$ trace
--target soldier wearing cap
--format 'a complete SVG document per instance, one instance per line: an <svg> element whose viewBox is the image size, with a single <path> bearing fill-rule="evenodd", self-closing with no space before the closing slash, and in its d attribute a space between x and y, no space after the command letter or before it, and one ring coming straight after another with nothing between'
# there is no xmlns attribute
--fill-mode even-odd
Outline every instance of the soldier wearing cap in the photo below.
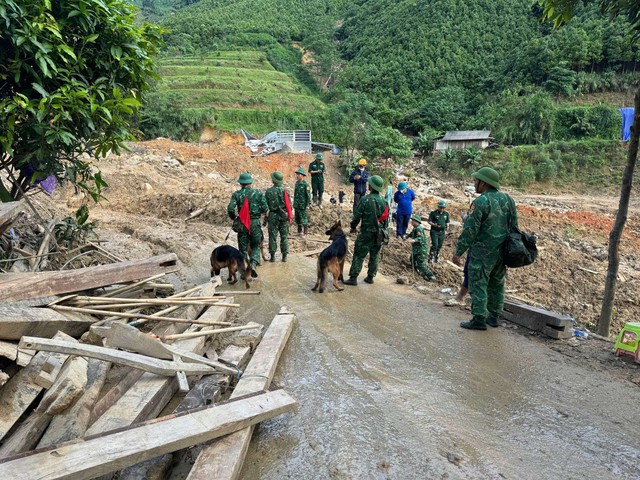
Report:
<svg viewBox="0 0 640 480"><path fill-rule="evenodd" d="M389 210L388 205L380 193L385 188L385 182L380 176L376 175L368 178L369 192L371 193L363 198L355 211L350 225L352 234L356 232L356 228L362 220L361 230L355 242L353 257L349 273L349 278L342 283L346 285L357 285L357 278L363 267L364 260L369 253L369 259L367 275L364 281L371 284L377 272L379 261L379 256L383 243L380 239L379 232L388 227L388 218Z"/></svg>
<svg viewBox="0 0 640 480"><path fill-rule="evenodd" d="M283 185L284 176L281 172L276 171L271 174L273 186L267 189L265 193L266 201L269 209L268 220L270 262L275 262L275 256L277 249L278 234L280 237L280 246L282 257L282 261L286 262L288 251L288 241L289 225L290 221L289 214L290 205L284 196L288 197L288 193Z"/></svg>
<svg viewBox="0 0 640 480"><path fill-rule="evenodd" d="M412 214L411 219L412 230L408 235L408 242L412 244L412 266L425 280L430 281L436 280L436 277L427 265L427 254L429 246L425 230L422 224L422 218L416 214Z"/></svg>
<svg viewBox="0 0 640 480"><path fill-rule="evenodd" d="M473 316L471 320L460 324L464 328L476 330L486 330L488 325L496 328L504 305L504 283L506 270L503 261L502 246L509 232L511 223L517 227L517 213L513 199L508 195L499 191L499 174L491 168L483 167L473 174L476 193L482 194L473 201L461 234L458 239L456 249L452 261L458 265L462 265L462 255L469 250L469 292L472 298L471 312Z"/></svg>
<svg viewBox="0 0 640 480"><path fill-rule="evenodd" d="M264 196L260 190L252 189L251 185L254 181L251 175L247 172L240 174L238 179L241 189L234 192L228 205L227 209L229 217L233 220L240 215L247 199L246 203L250 220L249 229L242 224L237 232L238 240L238 248L249 262L252 277L258 277L255 268L260 262L260 256L261 252L260 245L263 239L263 236L260 223L260 216L268 211L268 207ZM252 247L252 255L249 259L247 253L249 245Z"/></svg>
<svg viewBox="0 0 640 480"><path fill-rule="evenodd" d="M321 203L324 190L324 181L325 165L323 161L323 153L317 153L313 162L310 163L308 171L311 176L311 180L313 200L319 206Z"/></svg>
<svg viewBox="0 0 640 480"><path fill-rule="evenodd" d="M367 160L362 157L358 162L358 166L350 175L349 182L354 184L354 202L353 207L355 212L361 200L366 194L367 190L368 180L370 177L370 173L366 170Z"/></svg>
<svg viewBox="0 0 640 480"><path fill-rule="evenodd" d="M430 233L431 241L431 249L429 253L429 263L438 263L439 259L439 254L444 242L445 234L448 229L450 221L449 214L446 210L447 205L446 201L442 200L437 203L437 209L429 213L428 222L431 227Z"/></svg>
<svg viewBox="0 0 640 480"><path fill-rule="evenodd" d="M306 236L308 233L308 223L309 225L306 209L311 203L311 195L309 189L309 185L304 178L306 174L303 168L298 168L295 173L296 175L296 181L294 193L294 199L295 221L297 225L298 235L302 235Z"/></svg>

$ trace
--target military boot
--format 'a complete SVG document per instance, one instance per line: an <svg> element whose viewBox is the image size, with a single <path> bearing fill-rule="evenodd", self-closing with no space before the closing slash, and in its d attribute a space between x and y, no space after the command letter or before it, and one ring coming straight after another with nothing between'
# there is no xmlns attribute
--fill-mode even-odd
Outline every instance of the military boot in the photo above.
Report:
<svg viewBox="0 0 640 480"><path fill-rule="evenodd" d="M373 284L374 282L374 278L371 276L366 276L364 280L365 282L369 284Z"/></svg>
<svg viewBox="0 0 640 480"><path fill-rule="evenodd" d="M283 253L282 256L282 262L286 262L287 260L287 253Z"/></svg>
<svg viewBox="0 0 640 480"><path fill-rule="evenodd" d="M428 264L432 264L433 262L433 257L434 259L433 253L429 253L428 262Z"/></svg>
<svg viewBox="0 0 640 480"><path fill-rule="evenodd" d="M487 325L484 317L476 315L475 314L470 321L466 322L461 322L459 326L466 329L477 330L487 330Z"/></svg>
<svg viewBox="0 0 640 480"><path fill-rule="evenodd" d="M253 278L257 278L258 276L256 269L256 264L252 262L250 265L251 273L251 277Z"/></svg>
<svg viewBox="0 0 640 480"><path fill-rule="evenodd" d="M343 281L343 284L346 285L350 285L357 286L357 277L349 277L349 279Z"/></svg>
<svg viewBox="0 0 640 480"><path fill-rule="evenodd" d="M498 316L493 315L489 314L486 320L487 325L488 325L495 328L499 327L499 321Z"/></svg>
<svg viewBox="0 0 640 480"><path fill-rule="evenodd" d="M308 234L308 227L306 226L304 226L303 238L304 237L306 238Z"/></svg>
<svg viewBox="0 0 640 480"><path fill-rule="evenodd" d="M270 258L269 260L271 263L275 262L275 253L270 253Z"/></svg>
<svg viewBox="0 0 640 480"><path fill-rule="evenodd" d="M297 234L300 236L304 235L303 234L303 227L302 225L298 225L297 228Z"/></svg>
<svg viewBox="0 0 640 480"><path fill-rule="evenodd" d="M433 263L436 263L436 265L439 261L439 252L436 252L433 259Z"/></svg>

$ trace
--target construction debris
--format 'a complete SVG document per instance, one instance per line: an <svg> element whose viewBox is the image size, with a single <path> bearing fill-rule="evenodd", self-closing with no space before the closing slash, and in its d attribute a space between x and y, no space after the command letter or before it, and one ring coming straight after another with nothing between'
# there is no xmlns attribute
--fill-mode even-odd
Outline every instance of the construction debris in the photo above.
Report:
<svg viewBox="0 0 640 480"><path fill-rule="evenodd" d="M569 338L573 336L572 328L574 320L569 316L521 303L505 300L502 318L511 322L525 327L533 331L540 332L552 338L559 339Z"/></svg>

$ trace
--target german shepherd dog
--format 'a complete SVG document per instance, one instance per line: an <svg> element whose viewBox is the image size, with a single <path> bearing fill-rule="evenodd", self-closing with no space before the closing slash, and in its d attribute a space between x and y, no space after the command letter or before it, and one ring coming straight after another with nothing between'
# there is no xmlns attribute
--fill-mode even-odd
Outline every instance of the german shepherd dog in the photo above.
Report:
<svg viewBox="0 0 640 480"><path fill-rule="evenodd" d="M333 285L339 292L345 289L340 287L337 282L343 280L343 272L344 264L348 248L348 241L346 235L341 226L341 221L337 220L334 224L326 233L332 242L329 246L322 251L318 259L317 266L317 281L312 291L319 289L319 293L323 293L326 286L328 271L331 271L333 279Z"/></svg>
<svg viewBox="0 0 640 480"><path fill-rule="evenodd" d="M229 245L222 245L213 250L210 258L211 268L211 278L215 275L220 275L221 268L228 268L228 276L227 281L232 285L238 282L236 272L239 271L245 283L246 289L250 288L245 260L243 254L237 249Z"/></svg>

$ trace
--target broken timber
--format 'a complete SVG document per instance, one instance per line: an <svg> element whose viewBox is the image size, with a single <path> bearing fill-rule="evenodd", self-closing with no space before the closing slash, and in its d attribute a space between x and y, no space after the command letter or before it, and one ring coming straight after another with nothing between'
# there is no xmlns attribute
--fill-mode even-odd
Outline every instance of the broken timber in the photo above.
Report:
<svg viewBox="0 0 640 480"><path fill-rule="evenodd" d="M538 331L554 339L569 338L573 335L572 328L573 319L566 315L521 303L516 303L505 299L504 306L504 310L502 314L502 318L513 323L523 326L533 331Z"/></svg>
<svg viewBox="0 0 640 480"><path fill-rule="evenodd" d="M18 340L25 335L46 337L51 338L57 331L61 331L73 337L79 337L97 320L75 313L66 313L56 312L47 308L0 306L0 338L7 340Z"/></svg>
<svg viewBox="0 0 640 480"><path fill-rule="evenodd" d="M288 313L282 312L274 318L249 363L242 377L236 386L230 398L235 398L269 388L276 370L277 364L295 323L295 315ZM238 478L253 432L252 426L236 432L204 448L197 458L187 480L205 480L233 479Z"/></svg>
<svg viewBox="0 0 640 480"><path fill-rule="evenodd" d="M140 260L135 260L65 271L39 272L0 275L0 302L12 302L86 290L124 282L137 280L161 273L170 273L178 270L176 254L171 253Z"/></svg>
<svg viewBox="0 0 640 480"><path fill-rule="evenodd" d="M237 431L291 410L297 405L296 401L283 390L264 393L224 404L196 409L154 420L118 431L87 438L82 443L71 443L0 460L0 477L15 480L30 480L36 478L80 480L94 478L156 456L174 451Z"/></svg>
<svg viewBox="0 0 640 480"><path fill-rule="evenodd" d="M11 225L23 210L23 204L20 200L16 202L5 202L7 203L0 202L0 233L4 232L9 225Z"/></svg>

